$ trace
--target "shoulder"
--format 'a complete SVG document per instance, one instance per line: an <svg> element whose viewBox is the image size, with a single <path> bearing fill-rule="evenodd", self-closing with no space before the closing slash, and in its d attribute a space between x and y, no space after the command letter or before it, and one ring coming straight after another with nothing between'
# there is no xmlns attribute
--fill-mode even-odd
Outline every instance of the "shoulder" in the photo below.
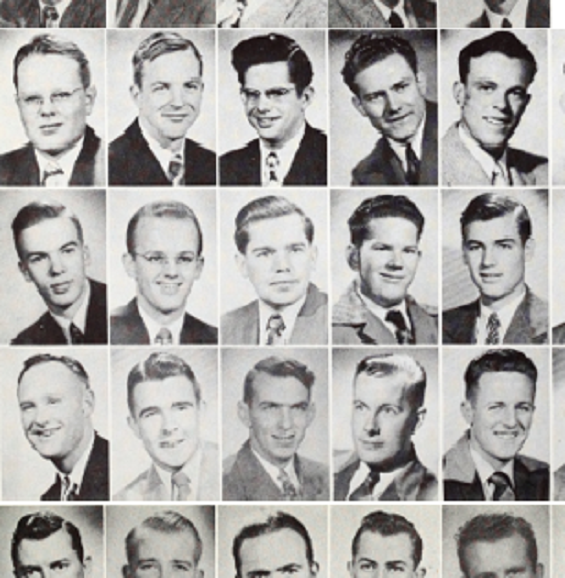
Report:
<svg viewBox="0 0 565 578"><path fill-rule="evenodd" d="M32 147L28 145L17 149L16 149L0 155L0 185L23 184L16 181L21 180L17 178L16 173L20 173L23 169L25 171L28 166L31 168L35 162Z"/></svg>
<svg viewBox="0 0 565 578"><path fill-rule="evenodd" d="M535 177L534 184L547 184L548 180L548 158L518 149L509 148L507 153L508 157L508 166L514 166L519 172Z"/></svg>
<svg viewBox="0 0 565 578"><path fill-rule="evenodd" d="M310 124L306 123L305 133L302 142L315 142L323 146L327 146L327 135L321 130L317 128L311 126Z"/></svg>
<svg viewBox="0 0 565 578"><path fill-rule="evenodd" d="M19 333L15 338L11 340L11 345L40 345L45 344L45 334L50 323L51 319L50 315L46 312L35 322Z"/></svg>
<svg viewBox="0 0 565 578"><path fill-rule="evenodd" d="M215 163L216 158L216 154L212 151L206 148L200 144L196 142L191 139L185 138L185 153L191 156L191 157L206 161Z"/></svg>
<svg viewBox="0 0 565 578"><path fill-rule="evenodd" d="M181 343L217 344L218 335L217 328L212 326L189 314L185 313L183 328L183 335L181 335ZM190 340L185 340L186 333L190 334L187 336Z"/></svg>
<svg viewBox="0 0 565 578"><path fill-rule="evenodd" d="M316 27L322 28L327 27L328 23L327 5L326 0L298 0L294 8L285 21L286 26L309 28Z"/></svg>
<svg viewBox="0 0 565 578"><path fill-rule="evenodd" d="M437 319L438 315L438 308L434 306L417 302L413 297L407 295L407 303L408 307L411 312L416 312L420 315Z"/></svg>
<svg viewBox="0 0 565 578"><path fill-rule="evenodd" d="M353 177L356 184L364 184L366 177L371 176L371 183L379 179L379 174L382 178L383 185L386 182L384 177L382 165L384 161L382 151L381 138L377 143L377 144L369 154L357 163L352 172Z"/></svg>
<svg viewBox="0 0 565 578"><path fill-rule="evenodd" d="M304 477L311 478L320 478L327 479L329 473L329 469L327 465L317 461L298 455L297 454L297 458L299 462L301 471Z"/></svg>
<svg viewBox="0 0 565 578"><path fill-rule="evenodd" d="M565 343L565 323L563 323L553 328L553 344L561 344Z"/></svg>
<svg viewBox="0 0 565 578"><path fill-rule="evenodd" d="M412 6L420 28L431 28L436 27L437 23L436 21L437 17L437 7L435 2L431 2L427 0L412 0Z"/></svg>
<svg viewBox="0 0 565 578"><path fill-rule="evenodd" d="M118 501L139 501L145 499L145 490L150 474L151 468L148 469L139 474L133 481L128 484L121 490L113 496L113 500Z"/></svg>
<svg viewBox="0 0 565 578"><path fill-rule="evenodd" d="M517 455L515 459L517 463L521 464L528 472L533 473L537 472L540 473L546 472L548 475L549 471L549 465L545 462L537 459L522 455Z"/></svg>
<svg viewBox="0 0 565 578"><path fill-rule="evenodd" d="M222 329L224 324L236 323L243 319L248 317L258 312L258 304L257 299L243 306L233 310L226 313L222 316Z"/></svg>
<svg viewBox="0 0 565 578"><path fill-rule="evenodd" d="M359 463L359 458L355 452L350 450L338 450L333 452L333 461L334 471L336 475L338 475L345 470L354 464Z"/></svg>
<svg viewBox="0 0 565 578"><path fill-rule="evenodd" d="M471 316L476 317L478 312L477 301L474 301L469 303L462 305L456 307L442 312L442 317L444 323L458 322L462 317L467 317Z"/></svg>
<svg viewBox="0 0 565 578"><path fill-rule="evenodd" d="M246 144L246 145L240 148L229 151L220 156L220 164L226 164L238 162L241 158L247 158L247 155L252 151L259 152L259 143L258 139L254 139Z"/></svg>

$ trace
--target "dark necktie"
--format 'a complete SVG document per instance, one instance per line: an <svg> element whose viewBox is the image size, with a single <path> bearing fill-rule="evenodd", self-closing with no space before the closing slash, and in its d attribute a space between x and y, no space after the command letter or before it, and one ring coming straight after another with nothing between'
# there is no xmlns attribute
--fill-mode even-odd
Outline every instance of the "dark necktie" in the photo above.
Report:
<svg viewBox="0 0 565 578"><path fill-rule="evenodd" d="M66 475L62 478L62 501L74 501L78 499L77 484L71 484L70 476Z"/></svg>
<svg viewBox="0 0 565 578"><path fill-rule="evenodd" d="M73 344L84 344L85 342L84 333L73 323L72 322L69 328L71 340L72 345Z"/></svg>
<svg viewBox="0 0 565 578"><path fill-rule="evenodd" d="M403 314L398 310L392 310L387 312L385 320L391 323L396 327L395 334L396 339L399 344L406 344L412 342L411 336L409 331Z"/></svg>
<svg viewBox="0 0 565 578"><path fill-rule="evenodd" d="M55 28L58 20L59 16L57 9L53 6L47 5L42 9L41 28Z"/></svg>
<svg viewBox="0 0 565 578"><path fill-rule="evenodd" d="M58 181L57 177L65 174L63 171L56 163L49 162L44 172L42 181L41 186L58 186ZM50 8L55 9L52 7L45 7Z"/></svg>
<svg viewBox="0 0 565 578"><path fill-rule="evenodd" d="M508 18L504 18L502 21L502 28L511 28L513 27L511 22L510 22Z"/></svg>
<svg viewBox="0 0 565 578"><path fill-rule="evenodd" d="M159 330L159 331L155 339L155 344L164 346L171 345L173 342L172 337L172 333L168 328L164 327Z"/></svg>
<svg viewBox="0 0 565 578"><path fill-rule="evenodd" d="M406 180L408 184L413 185L417 185L419 182L419 178L420 162L412 147L410 143L408 143L405 148L406 162Z"/></svg>
<svg viewBox="0 0 565 578"><path fill-rule="evenodd" d="M504 472L495 472L490 477L488 481L494 485L495 489L494 488L493 499L495 501L515 501L516 497L509 477Z"/></svg>
<svg viewBox="0 0 565 578"><path fill-rule="evenodd" d="M373 490L380 480L380 476L379 471L371 470L363 482L355 491L351 493L349 497L349 501L356 501L371 500Z"/></svg>
<svg viewBox="0 0 565 578"><path fill-rule="evenodd" d="M274 314L270 316L267 325L267 345L279 345L285 343L282 336L286 327L283 319L280 314Z"/></svg>
<svg viewBox="0 0 565 578"><path fill-rule="evenodd" d="M266 162L268 173L269 185L278 185L279 183L278 170L280 165L280 161L276 152L272 151L267 155Z"/></svg>
<svg viewBox="0 0 565 578"><path fill-rule="evenodd" d="M485 343L488 345L496 345L500 343L500 335L499 330L501 326L500 320L497 314L494 312L488 317L486 328L487 334Z"/></svg>
<svg viewBox="0 0 565 578"><path fill-rule="evenodd" d="M183 471L178 471L172 475L173 495L173 499L177 501L183 501L187 500L190 494L191 490L191 483L189 478Z"/></svg>
<svg viewBox="0 0 565 578"><path fill-rule="evenodd" d="M184 184L182 179L178 180L176 179L182 174L183 170L183 166L182 157L179 152L172 157L169 163L168 170L168 178L171 183L179 185Z"/></svg>
<svg viewBox="0 0 565 578"><path fill-rule="evenodd" d="M289 475L282 467L279 471L278 479L282 486L283 496L285 500L290 501L297 499L298 493L295 486L292 482Z"/></svg>
<svg viewBox="0 0 565 578"><path fill-rule="evenodd" d="M394 11L391 12L391 13L388 21L391 28L404 28L404 24L400 16Z"/></svg>

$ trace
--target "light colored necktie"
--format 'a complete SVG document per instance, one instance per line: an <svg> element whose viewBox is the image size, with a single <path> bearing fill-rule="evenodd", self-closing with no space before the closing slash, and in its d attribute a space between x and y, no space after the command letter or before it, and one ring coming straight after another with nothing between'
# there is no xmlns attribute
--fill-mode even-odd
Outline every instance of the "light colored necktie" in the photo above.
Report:
<svg viewBox="0 0 565 578"><path fill-rule="evenodd" d="M178 471L172 475L173 495L173 500L178 501L184 501L188 499L190 495L191 491L191 482L188 476L182 471Z"/></svg>
<svg viewBox="0 0 565 578"><path fill-rule="evenodd" d="M351 493L348 499L350 501L363 501L372 500L372 493L374 488L380 480L380 475L379 471L371 470L363 482L355 491Z"/></svg>
<svg viewBox="0 0 565 578"><path fill-rule="evenodd" d="M280 160L276 152L272 151L267 155L266 162L268 178L268 186L273 187L277 187L281 185L279 178L278 172L280 165Z"/></svg>
<svg viewBox="0 0 565 578"><path fill-rule="evenodd" d="M508 184L503 171L498 162L496 166L492 173L491 184L494 186L507 186Z"/></svg>
<svg viewBox="0 0 565 578"><path fill-rule="evenodd" d="M496 312L492 312L487 321L486 328L486 332L487 332L485 344L488 345L496 345L500 343L500 334L499 330L501 326L500 320Z"/></svg>
<svg viewBox="0 0 565 578"><path fill-rule="evenodd" d="M56 8L50 5L46 5L43 9L42 12L41 27L46 28L57 28L58 26L59 14Z"/></svg>
<svg viewBox="0 0 565 578"><path fill-rule="evenodd" d="M171 345L173 342L172 337L172 333L168 328L164 327L160 329L155 338L155 344L164 346Z"/></svg>
<svg viewBox="0 0 565 578"><path fill-rule="evenodd" d="M64 179L64 172L58 164L54 162L49 162L46 167L43 176L42 182L42 186L49 187L62 187L67 185Z"/></svg>
<svg viewBox="0 0 565 578"><path fill-rule="evenodd" d="M297 490L295 486L292 482L289 475L282 467L279 471L278 480L281 483L282 487L283 496L285 500L290 501L297 499L298 495Z"/></svg>
<svg viewBox="0 0 565 578"><path fill-rule="evenodd" d="M283 319L280 314L274 314L270 316L267 325L267 345L280 345L284 344L283 333L286 327Z"/></svg>
<svg viewBox="0 0 565 578"><path fill-rule="evenodd" d="M62 479L62 501L73 501L77 499L78 495L77 489L78 489L76 484L71 484L70 475L65 475Z"/></svg>
<svg viewBox="0 0 565 578"><path fill-rule="evenodd" d="M516 497L509 477L504 472L494 472L488 480L494 486L493 501L515 501Z"/></svg>

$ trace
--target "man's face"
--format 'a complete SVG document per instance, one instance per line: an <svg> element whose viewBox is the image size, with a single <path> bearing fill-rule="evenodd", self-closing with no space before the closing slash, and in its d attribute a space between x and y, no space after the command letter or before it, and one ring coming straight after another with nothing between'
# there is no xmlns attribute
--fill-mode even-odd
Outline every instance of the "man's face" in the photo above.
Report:
<svg viewBox="0 0 565 578"><path fill-rule="evenodd" d="M498 151L504 148L517 127L530 99L527 92L530 82L530 77L525 62L516 58L510 58L498 52L489 52L482 56L470 59L470 70L465 83L457 82L454 87L455 98L461 109L461 119L473 138L487 151Z"/></svg>
<svg viewBox="0 0 565 578"><path fill-rule="evenodd" d="M535 391L532 381L524 374L516 372L487 372L480 376L474 400L468 400L462 403L463 416L470 426L472 444L488 462L497 468L514 458L521 449L528 437L534 414Z"/></svg>
<svg viewBox="0 0 565 578"><path fill-rule="evenodd" d="M310 402L308 389L295 377L276 377L265 373L259 372L253 384L253 398L249 406L241 401L238 407L239 417L248 428L252 447L256 451L266 460L275 465L285 465L293 458L305 436L306 430L314 419L315 411L314 405Z"/></svg>
<svg viewBox="0 0 565 578"><path fill-rule="evenodd" d="M525 244L521 241L514 214L509 214L501 217L485 221L473 221L466 227L463 244L463 258L468 267L473 282L479 290L484 303L488 305L497 302L503 305L505 298L510 298L524 286L525 264L532 256L534 247L533 240L527 240Z"/></svg>
<svg viewBox="0 0 565 578"><path fill-rule="evenodd" d="M425 86L424 77L420 74L416 75L404 57L398 54L394 54L367 67L356 75L357 95L353 97L352 102L360 113L368 118L373 126L384 136L400 143L409 142L413 139L424 118L426 105L425 100Z"/></svg>
<svg viewBox="0 0 565 578"><path fill-rule="evenodd" d="M491 542L483 541L472 542L464 549L465 563L467 570L465 578L506 578L510 577L531 578L543 578L543 567L540 563L534 568L527 555L527 544L524 538L516 533L509 537L497 539Z"/></svg>
<svg viewBox="0 0 565 578"><path fill-rule="evenodd" d="M26 436L30 444L43 458L56 461L71 460L74 455L80 452L80 445L87 433L89 420L93 410L94 403L92 393L69 368L58 362L52 361L33 366L24 374L18 388L18 397L21 421Z"/></svg>
<svg viewBox="0 0 565 578"><path fill-rule="evenodd" d="M272 578L285 578L291 575L295 578L315 578L318 571L318 563L308 563L305 541L296 531L286 528L274 532L245 540L241 546L240 553L241 568L238 578L254 578L258 576L268 576Z"/></svg>
<svg viewBox="0 0 565 578"><path fill-rule="evenodd" d="M129 564L123 568L123 578L203 578L203 571L198 569L198 563L195 558L196 542L194 535L189 531L185 531L169 533L161 532L147 528L143 528L136 533L137 541L133 559L129 560Z"/></svg>
<svg viewBox="0 0 565 578"><path fill-rule="evenodd" d="M374 218L369 225L369 233L359 249L353 246L349 247L349 262L351 267L359 272L361 292L382 307L390 307L398 304L404 300L416 273L420 257L417 229L412 222L399 217Z"/></svg>
<svg viewBox="0 0 565 578"><path fill-rule="evenodd" d="M60 314L79 302L87 287L86 267L90 262L88 249L80 239L75 225L69 218L60 217L44 220L23 230L20 234L18 241L20 257L19 267L26 280L34 283L39 293L50 310Z"/></svg>
<svg viewBox="0 0 565 578"><path fill-rule="evenodd" d="M139 109L139 116L152 137L156 139L166 149L173 141L184 138L186 133L196 120L200 112L203 88L199 62L191 49L164 54L151 61L146 61L143 65L141 88L134 84L131 88L131 93Z"/></svg>
<svg viewBox="0 0 565 578"><path fill-rule="evenodd" d="M73 549L70 535L65 530L61 529L42 539L23 539L18 546L18 566L15 570L16 578L47 577L55 576L62 578L84 578L90 575L90 560L86 559L83 564L78 557L77 552Z"/></svg>
<svg viewBox="0 0 565 578"><path fill-rule="evenodd" d="M292 304L306 295L311 274L314 270L317 254L316 250L306 237L305 229L302 217L296 213L286 216L252 222L249 226L249 241L245 254L238 253L237 258L242 274L249 279L260 300L275 308L282 308Z"/></svg>
<svg viewBox="0 0 565 578"><path fill-rule="evenodd" d="M180 469L192 458L199 446L200 434L200 408L195 396L193 384L183 374L159 380L141 382L135 386L133 400L133 415L128 416L128 422L135 434L141 441L154 462L167 471L175 471Z"/></svg>
<svg viewBox="0 0 565 578"><path fill-rule="evenodd" d="M35 148L41 151L55 155L70 149L84 135L87 116L91 115L96 95L94 87L84 88L81 81L78 62L67 56L51 54L32 54L23 60L18 67L17 76L18 81L17 100L21 119L28 137Z"/></svg>
<svg viewBox="0 0 565 578"><path fill-rule="evenodd" d="M403 533L387 536L383 536L377 532L364 531L361 536L357 553L353 561L348 563L348 568L351 578L386 578L390 577L409 578L421 578L425 577L425 570L414 568L413 548L408 533Z"/></svg>
<svg viewBox="0 0 565 578"><path fill-rule="evenodd" d="M136 280L138 297L145 310L157 318L162 315L172 315L183 312L194 283L201 275L204 259L198 254L199 238L197 228L191 219L182 219L151 217L142 217L138 222L134 237L135 255L125 254L123 260L128 275Z"/></svg>
<svg viewBox="0 0 565 578"><path fill-rule="evenodd" d="M250 66L245 75L245 82L241 89L242 98L249 123L257 132L260 138L267 142L274 148L281 147L298 133L304 122L306 108L310 104L313 94L311 87L307 87L300 96L297 92L296 87L289 77L288 66L286 62L275 62Z"/></svg>
<svg viewBox="0 0 565 578"><path fill-rule="evenodd" d="M411 436L424 418L424 409L415 410L410 407L405 397L406 377L401 374L379 377L359 374L355 382L352 421L352 430L355 447L360 459L367 464L375 466L385 471L396 466L398 461L405 457L411 446Z"/></svg>

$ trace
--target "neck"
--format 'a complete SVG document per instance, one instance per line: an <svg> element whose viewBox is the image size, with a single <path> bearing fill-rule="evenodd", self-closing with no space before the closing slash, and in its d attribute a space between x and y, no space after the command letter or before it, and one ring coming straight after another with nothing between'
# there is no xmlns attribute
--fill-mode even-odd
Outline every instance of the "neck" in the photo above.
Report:
<svg viewBox="0 0 565 578"><path fill-rule="evenodd" d="M52 304L48 304L48 308L53 314L61 316L71 320L74 318L78 310L81 306L84 300L86 294L87 286L88 281L85 278L82 289L76 301L66 307L62 307Z"/></svg>
<svg viewBox="0 0 565 578"><path fill-rule="evenodd" d="M512 11L515 5L517 4L518 0L504 0L499 3L486 1L486 3L490 10L495 13L500 15L505 16L509 15Z"/></svg>
<svg viewBox="0 0 565 578"><path fill-rule="evenodd" d="M482 304L490 308L494 311L499 311L523 292L525 294L525 283L522 282L514 288L512 292L500 298L492 298L488 296L484 295L481 296L481 300Z"/></svg>
<svg viewBox="0 0 565 578"><path fill-rule="evenodd" d="M184 313L185 302L183 303L181 308L168 311L159 310L149 303L145 297L139 293L137 295L138 304L148 316L158 324L165 326L173 323L181 317Z"/></svg>
<svg viewBox="0 0 565 578"><path fill-rule="evenodd" d="M93 431L91 423L87 422L84 429L82 438L77 446L68 454L60 459L59 458L51 459L56 468L63 474L71 474L76 464L86 451L90 442Z"/></svg>

